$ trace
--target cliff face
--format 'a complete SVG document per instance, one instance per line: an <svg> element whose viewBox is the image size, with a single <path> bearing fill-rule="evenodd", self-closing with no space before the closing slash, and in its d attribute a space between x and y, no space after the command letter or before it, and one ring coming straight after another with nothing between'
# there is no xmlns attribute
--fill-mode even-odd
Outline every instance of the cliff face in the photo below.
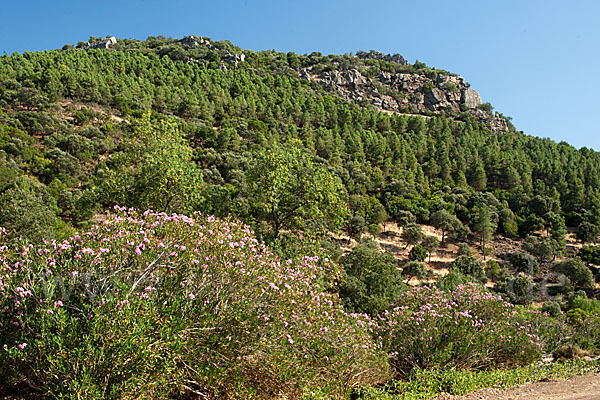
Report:
<svg viewBox="0 0 600 400"><path fill-rule="evenodd" d="M468 83L461 76L447 73L443 74L435 74L431 77L421 73L404 73L382 72L372 77L366 76L357 69L335 70L317 72L310 67L300 70L300 78L318 83L325 88L341 97L359 104L367 103L388 112L393 112L419 114L442 113L449 115L458 115L462 112L468 112L484 123L494 132L508 131L509 127L506 120L497 114L493 114L481 108L482 102L480 95L474 90L470 88Z"/></svg>

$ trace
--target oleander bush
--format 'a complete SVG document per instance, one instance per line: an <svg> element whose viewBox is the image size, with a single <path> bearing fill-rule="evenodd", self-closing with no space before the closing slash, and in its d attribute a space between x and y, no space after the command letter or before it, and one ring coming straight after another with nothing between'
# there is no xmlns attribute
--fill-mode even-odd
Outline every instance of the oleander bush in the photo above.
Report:
<svg viewBox="0 0 600 400"><path fill-rule="evenodd" d="M415 288L405 293L397 304L380 315L379 325L384 347L390 354L390 363L398 377L406 377L414 368L419 370L441 368L472 369L486 369L491 367L515 365L525 365L540 357L544 346L536 328L532 324L526 323L515 314L513 305L473 283L459 285L455 291L444 291L428 286Z"/></svg>
<svg viewBox="0 0 600 400"><path fill-rule="evenodd" d="M16 248L2 246L0 253L0 380L12 385L27 385L52 398L269 398L279 396L299 398L308 393L317 393L327 398L346 397L354 387L385 381L389 377L386 356L370 335L376 325L368 316L345 314L333 289L339 270L327 260L313 257L281 261L254 238L252 232L238 221L217 219L197 214L191 217L117 208L102 217L87 231L60 242L51 241L37 247L23 242Z"/></svg>

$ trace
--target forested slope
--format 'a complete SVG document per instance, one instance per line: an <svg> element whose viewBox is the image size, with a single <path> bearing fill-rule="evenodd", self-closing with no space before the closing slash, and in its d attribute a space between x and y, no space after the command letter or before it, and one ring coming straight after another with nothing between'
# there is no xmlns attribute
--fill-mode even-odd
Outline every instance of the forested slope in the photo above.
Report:
<svg viewBox="0 0 600 400"><path fill-rule="evenodd" d="M460 76L377 52L329 56L242 50L230 43L191 36L180 40L153 36L144 41L95 38L57 50L0 56L0 346L0 381L57 397L118 398L143 394L155 398L275 398L339 398L400 395L425 382L435 382L431 395L457 380L471 379L473 387L504 379L494 369L529 364L546 353L592 354L600 348L600 303L597 299L600 258L600 153L519 133L504 115L494 112ZM438 250L454 254L446 275L424 286L431 274L424 262ZM402 243L404 250L391 255L367 237ZM525 366L517 380L542 374ZM512 244L498 256L497 242Z"/></svg>

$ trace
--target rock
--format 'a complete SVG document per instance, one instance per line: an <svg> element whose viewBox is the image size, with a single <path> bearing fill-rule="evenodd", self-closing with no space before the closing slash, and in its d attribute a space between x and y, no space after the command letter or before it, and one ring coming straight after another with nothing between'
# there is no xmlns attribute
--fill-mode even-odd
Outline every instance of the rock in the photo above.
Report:
<svg viewBox="0 0 600 400"><path fill-rule="evenodd" d="M88 43L88 45L84 48L87 49L107 49L111 46L117 43L117 39L113 36L109 36L104 39L99 41L92 44Z"/></svg>
<svg viewBox="0 0 600 400"><path fill-rule="evenodd" d="M304 69L301 74L300 77L302 79L310 81L311 80L311 76L307 69Z"/></svg>
<svg viewBox="0 0 600 400"><path fill-rule="evenodd" d="M232 63L236 66L237 66L239 62L243 62L245 60L245 56L243 53L239 54L235 54L227 53L225 55L221 57L222 61L226 62L227 63Z"/></svg>
<svg viewBox="0 0 600 400"><path fill-rule="evenodd" d="M435 106L439 103L441 103L447 99L443 91L438 88L433 88L426 92L424 98L424 102L426 107L434 112L436 108Z"/></svg>
<svg viewBox="0 0 600 400"><path fill-rule="evenodd" d="M354 69L347 71L343 74L343 75L347 82L350 84L358 85L365 84L367 81L358 70Z"/></svg>
<svg viewBox="0 0 600 400"><path fill-rule="evenodd" d="M373 78L363 75L359 68L347 69L337 69L334 64L331 70L318 73L313 73L313 67L306 67L299 71L300 78L318 83L327 90L345 99L362 105L369 104L375 107L389 112L429 114L431 112L443 114L459 120L463 120L461 113L466 107L468 112L494 132L508 131L509 127L505 118L498 114L492 114L478 107L482 103L480 95L474 90L470 88L467 82L461 76L449 73L439 73L434 80L422 73L382 71ZM383 59L384 55L375 52L367 53L357 53L357 57ZM423 94L423 87L430 87L427 91Z"/></svg>
<svg viewBox="0 0 600 400"><path fill-rule="evenodd" d="M371 59L380 60L397 63L403 65L407 65L408 63L404 57L399 54L386 54L376 51L372 50L369 52L360 51L356 53L356 57L363 59Z"/></svg>
<svg viewBox="0 0 600 400"><path fill-rule="evenodd" d="M461 103L465 105L469 108L472 109L476 108L483 103L482 102L480 95L474 90L470 88L465 88L462 92L462 94Z"/></svg>
<svg viewBox="0 0 600 400"><path fill-rule="evenodd" d="M186 36L178 41L183 45L191 47L199 46L200 44L198 38L199 40L199 38L193 35L189 35L191 36Z"/></svg>

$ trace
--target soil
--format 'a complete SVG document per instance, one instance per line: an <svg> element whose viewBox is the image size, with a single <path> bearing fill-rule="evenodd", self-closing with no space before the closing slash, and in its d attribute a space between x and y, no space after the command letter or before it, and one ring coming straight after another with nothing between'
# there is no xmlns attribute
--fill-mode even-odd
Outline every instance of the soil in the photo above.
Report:
<svg viewBox="0 0 600 400"><path fill-rule="evenodd" d="M600 375L586 375L584 376L577 376L567 380L563 381L540 382L515 386L507 390L493 389L484 389L463 396L443 395L438 396L433 400L600 400Z"/></svg>

